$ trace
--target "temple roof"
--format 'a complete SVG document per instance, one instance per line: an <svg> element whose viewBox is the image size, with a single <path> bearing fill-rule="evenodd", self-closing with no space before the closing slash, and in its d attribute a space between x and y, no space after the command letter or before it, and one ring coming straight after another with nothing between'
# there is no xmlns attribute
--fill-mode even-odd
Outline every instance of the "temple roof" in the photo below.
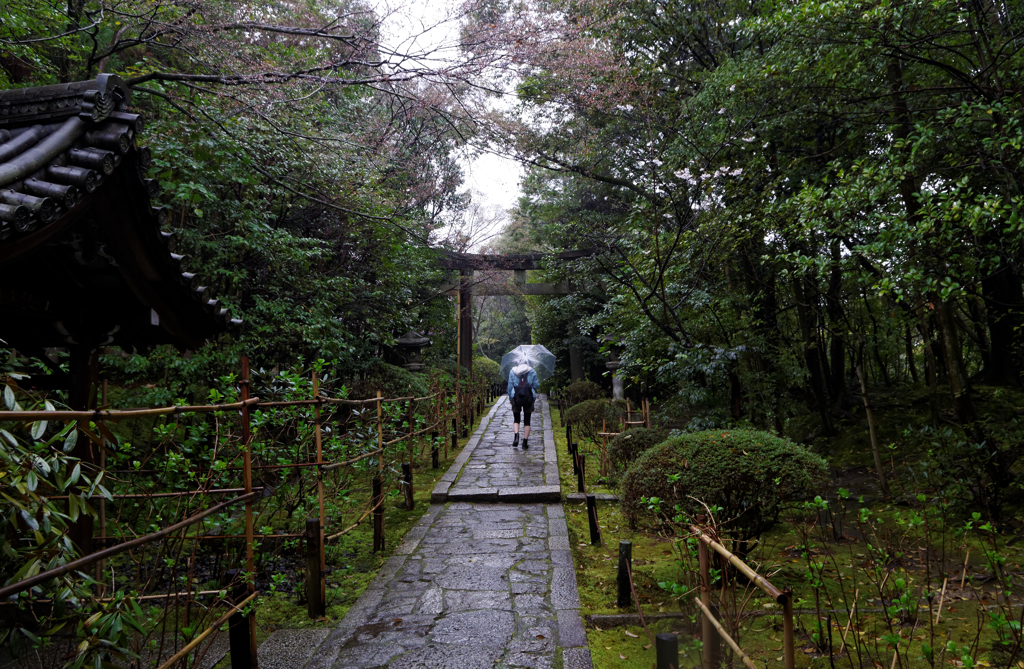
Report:
<svg viewBox="0 0 1024 669"><path fill-rule="evenodd" d="M125 111L131 97L127 85L116 75L99 75L95 80L50 86L0 91L0 339L28 354L44 347L118 345L128 350L166 343L193 349L237 323L192 273L182 272L182 257L173 253L173 232L164 229L170 212L153 201L160 191L156 180L146 178L151 153L136 143L143 130L141 116Z"/></svg>

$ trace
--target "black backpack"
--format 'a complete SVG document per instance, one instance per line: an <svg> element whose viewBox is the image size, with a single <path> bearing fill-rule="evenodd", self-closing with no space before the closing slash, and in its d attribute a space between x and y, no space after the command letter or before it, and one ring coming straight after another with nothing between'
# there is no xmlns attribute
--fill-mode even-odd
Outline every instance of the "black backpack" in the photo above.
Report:
<svg viewBox="0 0 1024 669"><path fill-rule="evenodd" d="M518 375L519 382L514 391L514 401L516 405L521 406L529 405L533 400L532 390L527 381L528 371Z"/></svg>

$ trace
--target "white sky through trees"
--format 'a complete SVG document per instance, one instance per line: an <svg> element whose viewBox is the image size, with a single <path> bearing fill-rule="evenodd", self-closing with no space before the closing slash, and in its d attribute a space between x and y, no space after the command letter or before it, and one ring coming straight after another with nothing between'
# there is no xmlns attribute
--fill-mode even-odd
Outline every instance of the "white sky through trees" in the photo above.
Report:
<svg viewBox="0 0 1024 669"><path fill-rule="evenodd" d="M458 46L461 3L456 0L405 0L399 3L385 0L376 5L380 14L386 17L383 23L384 34L382 40L385 46L397 52L417 55L424 66L440 69L459 58ZM463 189L473 192L474 202L484 207L497 206L507 210L517 203L520 193L520 182L524 171L518 162L491 153L461 160L465 173L465 183Z"/></svg>

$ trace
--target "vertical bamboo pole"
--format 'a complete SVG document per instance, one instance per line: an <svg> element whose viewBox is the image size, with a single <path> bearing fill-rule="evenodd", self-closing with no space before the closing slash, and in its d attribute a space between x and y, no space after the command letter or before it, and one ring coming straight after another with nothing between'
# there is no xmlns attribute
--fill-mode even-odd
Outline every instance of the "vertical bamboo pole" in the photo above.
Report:
<svg viewBox="0 0 1024 669"><path fill-rule="evenodd" d="M415 450L414 445L414 404L412 387L410 384L409 393L410 398L408 408L409 437L408 442L409 471L408 482L408 508L411 509L414 502L413 489L413 470L414 454Z"/></svg>
<svg viewBox="0 0 1024 669"><path fill-rule="evenodd" d="M606 419L603 419L602 426L602 449L600 471L600 475L607 476L608 472L608 443Z"/></svg>
<svg viewBox="0 0 1024 669"><path fill-rule="evenodd" d="M241 417L243 450L243 466L245 493L248 494L252 492L251 424L251 414L249 404L243 404ZM250 595L255 592L254 535L252 501L248 499L245 503L246 561L248 575L248 591ZM240 382L241 398L244 402L250 398L250 373L248 356L241 356L241 377ZM253 669L258 668L255 616L249 615L250 646Z"/></svg>
<svg viewBox="0 0 1024 669"><path fill-rule="evenodd" d="M720 639L717 631L709 617L705 613L702 617L702 665L704 669L718 669L720 661ZM711 612L716 610L711 600L710 577L710 556L708 546L703 540L698 540L701 589L701 601Z"/></svg>
<svg viewBox="0 0 1024 669"><path fill-rule="evenodd" d="M383 426L382 403L382 393L379 389L376 394L378 439L378 450L382 451L378 455L378 472L374 482L372 501L374 505L374 528L375 542L374 551L383 550L384 544L384 531L382 497L383 469Z"/></svg>
<svg viewBox="0 0 1024 669"><path fill-rule="evenodd" d="M101 544L105 549L106 527L106 502L105 498L101 497L99 503L99 527ZM97 590L97 595L102 597L105 592L106 587L104 574L106 567L106 560L104 559L97 562L95 573L95 579L100 585ZM103 378L101 389L101 396L100 407L105 409L108 401L108 380ZM101 472L105 472L106 464L106 447L99 447L99 462Z"/></svg>
<svg viewBox="0 0 1024 669"><path fill-rule="evenodd" d="M318 403L314 404L315 441L317 462L317 477L319 520L318 528L319 536L319 558L320 568L319 572L320 596L320 603L325 602L326 591L325 572L326 574L325 519L324 488L322 465L323 461L321 419L321 411L318 374L314 368L312 372L313 398Z"/></svg>
<svg viewBox="0 0 1024 669"><path fill-rule="evenodd" d="M793 608L792 601L792 591L787 591L783 610L784 624L784 669L794 669L795 663L794 634Z"/></svg>

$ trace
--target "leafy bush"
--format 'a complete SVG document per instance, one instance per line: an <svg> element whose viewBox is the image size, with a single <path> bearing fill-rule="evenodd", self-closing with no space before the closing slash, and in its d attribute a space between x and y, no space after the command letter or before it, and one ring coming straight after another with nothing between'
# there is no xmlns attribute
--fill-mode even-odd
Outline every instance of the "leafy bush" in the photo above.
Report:
<svg viewBox="0 0 1024 669"><path fill-rule="evenodd" d="M609 443L608 450L614 473L622 473L641 455L667 438L668 432L664 430L643 428L632 428L615 436Z"/></svg>
<svg viewBox="0 0 1024 669"><path fill-rule="evenodd" d="M726 431L714 430L673 437L645 453L631 465L623 479L622 508L632 526L648 511L649 504L641 502L641 498L659 498L653 506L666 516L672 508L689 517L707 513L705 506L716 508L716 519L722 529L735 532L735 537L743 542L756 538L775 524L786 503L807 493L827 480L827 464L824 459L789 440L759 431Z"/></svg>
<svg viewBox="0 0 1024 669"><path fill-rule="evenodd" d="M474 375L483 378L488 385L499 383L497 384L507 385L507 379L503 378L500 372L500 364L497 362L482 356L473 358Z"/></svg>
<svg viewBox="0 0 1024 669"><path fill-rule="evenodd" d="M577 441L582 438L597 442L598 434L602 431L603 423L607 422L609 429L615 428L625 413L625 403L621 401L615 401L602 399L586 400L573 406L566 413L565 418L566 424L571 424L574 437Z"/></svg>
<svg viewBox="0 0 1024 669"><path fill-rule="evenodd" d="M569 405L573 406L582 402L601 399L604 397L604 392L597 383L587 380L581 380L573 383L567 387L565 391L566 399Z"/></svg>
<svg viewBox="0 0 1024 669"><path fill-rule="evenodd" d="M71 455L80 439L76 422L42 421L29 424L4 420L4 410L0 410L0 487L0 584L10 584L66 564L80 557L68 534L75 521L98 517L96 500L101 496L112 499L104 486L104 472L95 473L95 467L82 467L80 459ZM129 645L135 633L148 634L143 625L148 622L138 604L118 593L113 601L94 601L91 585L72 572L34 586L31 597L12 597L7 611L10 623L0 630L0 646L15 656L30 656L62 629L75 640L75 653L62 665L71 669L96 666L113 659L126 666L132 657ZM0 375L0 406L10 411L65 409L27 397L27 407L18 403L15 382ZM45 597L52 607L39 607L37 601ZM66 503L51 498L58 495L68 495Z"/></svg>
<svg viewBox="0 0 1024 669"><path fill-rule="evenodd" d="M924 463L930 467L929 481L941 484L943 491L961 513L981 510L989 521L1003 521L1008 507L1019 505L1024 497L1024 488L1017 472L1017 465L1022 455L1021 446L1024 441L1024 425L1014 419L1006 421L981 421L975 427L984 435L984 439L970 438L947 427L940 429L924 428L921 435L930 440L929 461Z"/></svg>
<svg viewBox="0 0 1024 669"><path fill-rule="evenodd" d="M384 398L390 398L407 396L411 386L414 396L424 396L429 394L429 385L430 375L422 373L415 373L398 366L388 364L378 359L369 368L359 380L354 384L353 391L350 396L356 398L371 398L376 395L377 389L381 391Z"/></svg>

